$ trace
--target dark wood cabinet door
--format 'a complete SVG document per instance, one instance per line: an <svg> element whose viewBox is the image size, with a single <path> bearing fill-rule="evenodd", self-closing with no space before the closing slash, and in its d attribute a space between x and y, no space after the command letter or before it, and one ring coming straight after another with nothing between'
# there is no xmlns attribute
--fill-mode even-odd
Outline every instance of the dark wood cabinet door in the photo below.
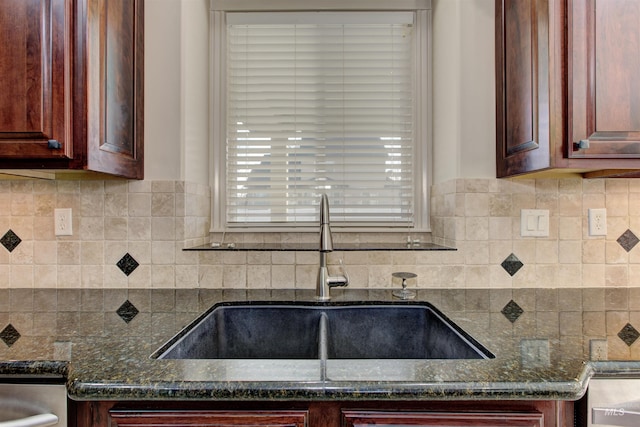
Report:
<svg viewBox="0 0 640 427"><path fill-rule="evenodd" d="M300 410L282 411L181 411L159 411L155 410L145 411L110 410L109 415L110 421L109 425L115 427L200 427L307 427L307 411Z"/></svg>
<svg viewBox="0 0 640 427"><path fill-rule="evenodd" d="M62 159L72 157L71 112L71 61L72 25L71 18L72 0L0 0L0 158L13 159Z"/></svg>
<svg viewBox="0 0 640 427"><path fill-rule="evenodd" d="M550 167L550 121L549 96L550 92L549 79L550 70L549 55L549 0L496 0L496 91L497 149L496 156L498 177L509 176L538 170Z"/></svg>
<svg viewBox="0 0 640 427"><path fill-rule="evenodd" d="M568 97L569 131L568 158L616 159L640 159L640 0L568 0Z"/></svg>
<svg viewBox="0 0 640 427"><path fill-rule="evenodd" d="M144 31L144 0L84 0L86 8L82 11L86 16L86 47L85 54L87 63L84 77L80 92L86 95L87 168L90 170L139 179L143 177L143 145L144 127L143 123L144 109L143 97Z"/></svg>
<svg viewBox="0 0 640 427"><path fill-rule="evenodd" d="M343 427L374 427L379 424L388 427L458 427L462 426L473 427L544 427L544 414L537 412L458 412L377 412L355 411L344 411L343 416Z"/></svg>

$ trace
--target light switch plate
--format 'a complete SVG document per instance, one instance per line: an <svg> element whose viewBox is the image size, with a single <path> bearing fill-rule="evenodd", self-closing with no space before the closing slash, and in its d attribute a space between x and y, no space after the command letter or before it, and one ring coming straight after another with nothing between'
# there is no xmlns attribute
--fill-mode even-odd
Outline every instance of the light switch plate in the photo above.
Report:
<svg viewBox="0 0 640 427"><path fill-rule="evenodd" d="M549 210L543 209L521 209L521 237L549 237Z"/></svg>

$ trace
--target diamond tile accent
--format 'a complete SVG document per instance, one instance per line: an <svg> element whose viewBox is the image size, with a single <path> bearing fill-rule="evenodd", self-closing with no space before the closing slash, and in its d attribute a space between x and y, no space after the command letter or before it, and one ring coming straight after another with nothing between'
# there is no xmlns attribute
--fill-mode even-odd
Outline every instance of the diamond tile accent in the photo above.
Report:
<svg viewBox="0 0 640 427"><path fill-rule="evenodd" d="M631 230L627 229L616 241L629 253L640 241L640 240Z"/></svg>
<svg viewBox="0 0 640 427"><path fill-rule="evenodd" d="M629 347L640 337L640 333L630 324L628 322L618 334L618 337L624 341Z"/></svg>
<svg viewBox="0 0 640 427"><path fill-rule="evenodd" d="M139 311L128 299L117 309L117 314L127 323L131 322L134 318L138 315Z"/></svg>
<svg viewBox="0 0 640 427"><path fill-rule="evenodd" d="M0 240L0 243L10 252L11 252L20 244L22 240L10 229L4 235Z"/></svg>
<svg viewBox="0 0 640 427"><path fill-rule="evenodd" d="M128 276L140 265L128 252L118 261L117 265L124 274Z"/></svg>
<svg viewBox="0 0 640 427"><path fill-rule="evenodd" d="M10 348L21 336L19 332L9 323L0 333L0 339Z"/></svg>
<svg viewBox="0 0 640 427"><path fill-rule="evenodd" d="M519 260L515 254L511 253L502 263L501 265L512 277L522 268L524 264Z"/></svg>
<svg viewBox="0 0 640 427"><path fill-rule="evenodd" d="M505 305L501 312L512 324L525 312L515 301L511 300L510 302Z"/></svg>

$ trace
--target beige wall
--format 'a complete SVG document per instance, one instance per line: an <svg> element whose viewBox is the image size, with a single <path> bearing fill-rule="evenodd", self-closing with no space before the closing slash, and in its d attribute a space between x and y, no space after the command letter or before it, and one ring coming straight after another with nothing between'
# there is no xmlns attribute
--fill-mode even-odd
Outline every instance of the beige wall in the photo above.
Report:
<svg viewBox="0 0 640 427"><path fill-rule="evenodd" d="M182 71L182 126L181 130L182 138L181 145L183 149L182 180L204 184L208 184L209 180L209 89L209 22L208 18L209 0L183 0L181 13L182 31L181 57Z"/></svg>
<svg viewBox="0 0 640 427"><path fill-rule="evenodd" d="M208 54L209 33L208 28L208 0L148 0L145 4L145 177L149 180L181 180L203 184L208 184L209 101L208 82L209 59Z"/></svg>
<svg viewBox="0 0 640 427"><path fill-rule="evenodd" d="M145 153L145 175L148 180L179 180L182 174L181 165L182 156L181 143L181 73L180 54L181 40L180 1L172 0L150 0L145 3Z"/></svg>
<svg viewBox="0 0 640 427"><path fill-rule="evenodd" d="M207 184L209 171L208 86L209 57L208 52L208 0L148 0L146 4L145 87L145 134L146 178L152 180L170 179ZM434 151L433 155L434 183L465 177L493 178L495 174L494 24L494 0L433 0L434 16Z"/></svg>
<svg viewBox="0 0 640 427"><path fill-rule="evenodd" d="M495 178L495 94L494 41L494 0L434 0L433 6L434 14L433 57L434 67L434 141L433 182L438 183L461 177Z"/></svg>

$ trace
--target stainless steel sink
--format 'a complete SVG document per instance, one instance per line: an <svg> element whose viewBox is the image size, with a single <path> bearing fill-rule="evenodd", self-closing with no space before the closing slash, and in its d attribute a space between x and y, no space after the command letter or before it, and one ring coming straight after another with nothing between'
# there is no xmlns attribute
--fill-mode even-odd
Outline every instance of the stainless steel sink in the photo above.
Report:
<svg viewBox="0 0 640 427"><path fill-rule="evenodd" d="M222 303L214 306L189 325L154 353L151 357L162 359L386 359L483 359L494 358L493 354L428 303L319 303Z"/></svg>

